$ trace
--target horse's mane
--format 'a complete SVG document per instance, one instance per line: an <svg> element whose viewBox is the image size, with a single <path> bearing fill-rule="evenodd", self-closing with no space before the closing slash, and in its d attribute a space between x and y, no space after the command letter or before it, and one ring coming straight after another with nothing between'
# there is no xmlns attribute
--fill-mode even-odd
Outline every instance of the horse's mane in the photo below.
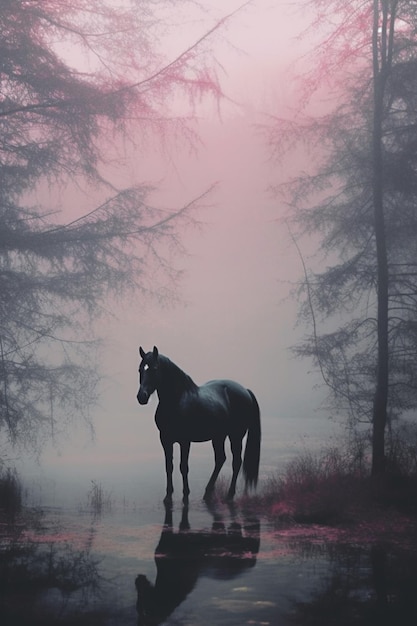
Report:
<svg viewBox="0 0 417 626"><path fill-rule="evenodd" d="M197 386L190 376L187 374L167 357L163 355L159 354L159 362L162 367L163 372L168 374L171 382L176 388L179 386L183 387L184 390L189 391L193 390L197 388Z"/></svg>

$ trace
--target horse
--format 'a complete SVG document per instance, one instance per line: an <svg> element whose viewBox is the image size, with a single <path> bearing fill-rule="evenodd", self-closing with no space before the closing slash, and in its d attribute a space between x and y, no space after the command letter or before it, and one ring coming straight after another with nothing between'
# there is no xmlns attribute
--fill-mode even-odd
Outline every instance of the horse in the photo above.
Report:
<svg viewBox="0 0 417 626"><path fill-rule="evenodd" d="M156 577L154 585L144 574L139 574L135 580L137 596L136 608L138 616L138 626L156 626L166 621L171 615L185 600L193 590L201 576L227 580L234 579L255 566L260 545L260 523L257 517L246 513L240 522L231 511L232 519L226 524L219 512L209 509L214 518L211 529L191 530L188 518L188 507L184 504L178 531L173 530L172 507L165 505L165 518L159 542L155 550Z"/></svg>
<svg viewBox="0 0 417 626"><path fill-rule="evenodd" d="M205 442L211 440L214 452L215 466L204 491L204 500L209 501L212 497L217 478L226 459L225 440L229 438L233 457L232 466L233 471L227 499L232 500L235 494L238 475L242 465L242 455L243 439L247 433L243 464L243 472L245 480L245 491L252 487L256 488L259 470L261 435L260 412L258 403L253 393L236 382L229 380L214 380L199 386L190 377L168 358L160 353L155 345L152 351L146 353L140 346L139 387L137 398L140 405L145 405L156 390L159 400L155 415L155 421L160 433L160 439L165 455L166 483L166 495L163 502L172 502L173 486L173 443L180 443L180 470L183 482L183 503L188 502L190 492L188 480L188 462L191 442Z"/></svg>

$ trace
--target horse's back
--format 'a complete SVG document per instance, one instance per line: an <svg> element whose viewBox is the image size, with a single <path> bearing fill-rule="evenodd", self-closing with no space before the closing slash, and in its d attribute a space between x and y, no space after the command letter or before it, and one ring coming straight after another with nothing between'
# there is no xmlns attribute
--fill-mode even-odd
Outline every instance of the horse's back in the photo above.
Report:
<svg viewBox="0 0 417 626"><path fill-rule="evenodd" d="M224 379L210 381L198 388L198 395L202 402L211 401L213 404L213 409L216 413L216 406L218 415L223 415L228 422L237 420L242 424L253 410L253 401L251 392L240 384L232 380Z"/></svg>
<svg viewBox="0 0 417 626"><path fill-rule="evenodd" d="M226 379L216 379L190 389L183 392L177 405L173 404L159 403L155 417L156 423L160 431L174 441L190 440L195 442L212 440L218 437L230 436L232 432L243 437L249 426L253 410L253 397L250 391L235 381Z"/></svg>

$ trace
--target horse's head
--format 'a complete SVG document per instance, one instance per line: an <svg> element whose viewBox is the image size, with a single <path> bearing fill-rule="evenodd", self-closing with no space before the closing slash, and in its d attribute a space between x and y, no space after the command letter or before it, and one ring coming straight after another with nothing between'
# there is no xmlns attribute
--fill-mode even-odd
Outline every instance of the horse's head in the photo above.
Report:
<svg viewBox="0 0 417 626"><path fill-rule="evenodd" d="M148 626L160 623L154 621L154 614L155 610L153 601L154 597L154 588L146 576L141 574L136 577L135 584L137 595L136 609L138 614L138 626Z"/></svg>
<svg viewBox="0 0 417 626"><path fill-rule="evenodd" d="M142 359L139 368L139 381L140 385L137 397L139 404L146 405L150 397L157 387L158 380L159 360L159 355L157 347L155 345L152 352L145 353L141 346L139 352Z"/></svg>

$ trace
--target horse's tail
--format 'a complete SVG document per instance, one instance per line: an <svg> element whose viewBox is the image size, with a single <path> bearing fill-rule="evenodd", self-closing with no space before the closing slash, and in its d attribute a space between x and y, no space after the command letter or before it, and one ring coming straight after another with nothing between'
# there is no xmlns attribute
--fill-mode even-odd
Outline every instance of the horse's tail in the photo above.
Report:
<svg viewBox="0 0 417 626"><path fill-rule="evenodd" d="M248 391L252 399L253 409L250 415L250 419L246 444L243 462L243 472L245 479L246 488L251 487L256 488L258 480L260 457L261 431L260 416L260 411L258 403L253 393L249 389Z"/></svg>

